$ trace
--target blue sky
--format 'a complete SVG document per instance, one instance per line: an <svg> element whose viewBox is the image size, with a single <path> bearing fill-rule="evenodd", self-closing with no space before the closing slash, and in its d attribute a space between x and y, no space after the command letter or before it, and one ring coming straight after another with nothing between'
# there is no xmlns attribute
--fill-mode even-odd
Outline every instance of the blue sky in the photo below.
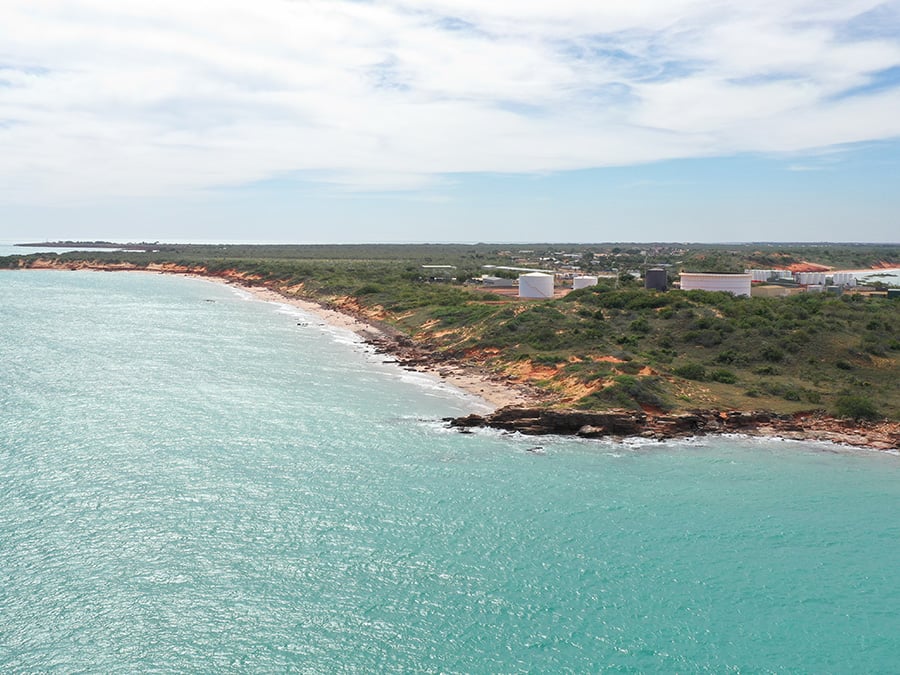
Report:
<svg viewBox="0 0 900 675"><path fill-rule="evenodd" d="M320 242L393 241L814 241L899 241L900 213L900 3L859 0L790 0L738 3L703 0L637 0L627 3L574 0L498 2L467 0L306 0L207 1L13 0L0 6L0 240L76 238L131 240Z"/></svg>

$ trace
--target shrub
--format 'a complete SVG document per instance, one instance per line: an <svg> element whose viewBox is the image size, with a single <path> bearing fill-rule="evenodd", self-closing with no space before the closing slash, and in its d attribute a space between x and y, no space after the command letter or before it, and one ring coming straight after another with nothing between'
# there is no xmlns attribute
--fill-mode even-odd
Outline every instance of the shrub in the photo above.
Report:
<svg viewBox="0 0 900 675"><path fill-rule="evenodd" d="M721 334L715 330L707 329L695 330L689 331L684 334L684 338L685 342L696 344L707 348L715 346L721 343L723 339Z"/></svg>
<svg viewBox="0 0 900 675"><path fill-rule="evenodd" d="M629 329L634 332L643 333L645 334L651 332L651 327L648 321L642 317L631 322Z"/></svg>
<svg viewBox="0 0 900 675"><path fill-rule="evenodd" d="M870 354L877 356L887 356L887 350L885 345L875 336L864 336L861 342L861 348Z"/></svg>
<svg viewBox="0 0 900 675"><path fill-rule="evenodd" d="M770 345L763 348L760 353L761 358L766 361L776 363L784 360L784 353L776 347Z"/></svg>
<svg viewBox="0 0 900 675"><path fill-rule="evenodd" d="M607 407L620 407L638 410L643 406L647 406L667 410L671 407L666 398L660 380L655 377L637 377L629 375L620 375L615 378L613 384L583 398L577 402L576 406L583 409L595 409Z"/></svg>
<svg viewBox="0 0 900 675"><path fill-rule="evenodd" d="M870 399L862 395L854 394L844 394L836 398L835 405L836 414L841 417L851 418L857 420L879 420L882 416Z"/></svg>
<svg viewBox="0 0 900 675"><path fill-rule="evenodd" d="M722 352L716 356L715 361L718 363L723 363L730 364L735 363L735 361L739 359L737 352L733 349L727 349Z"/></svg>
<svg viewBox="0 0 900 675"><path fill-rule="evenodd" d="M701 381L706 379L706 372L703 365L695 363L689 363L676 368L672 371L678 376L687 379Z"/></svg>
<svg viewBox="0 0 900 675"><path fill-rule="evenodd" d="M536 365L555 367L559 364L567 362L567 357L561 354L547 353L534 355L531 360Z"/></svg>
<svg viewBox="0 0 900 675"><path fill-rule="evenodd" d="M737 377L733 372L726 369L715 369L709 375L709 380L727 384L733 384L737 382Z"/></svg>

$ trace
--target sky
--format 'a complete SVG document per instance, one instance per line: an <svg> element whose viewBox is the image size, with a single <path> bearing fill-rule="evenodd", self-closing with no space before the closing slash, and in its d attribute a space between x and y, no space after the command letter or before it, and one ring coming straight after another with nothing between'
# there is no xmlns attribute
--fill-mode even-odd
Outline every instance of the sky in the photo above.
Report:
<svg viewBox="0 0 900 675"><path fill-rule="evenodd" d="M4 0L0 5L0 241L72 239L130 241L266 242L783 241L900 241L900 0L755 0L750 3L712 0L194 0Z"/></svg>

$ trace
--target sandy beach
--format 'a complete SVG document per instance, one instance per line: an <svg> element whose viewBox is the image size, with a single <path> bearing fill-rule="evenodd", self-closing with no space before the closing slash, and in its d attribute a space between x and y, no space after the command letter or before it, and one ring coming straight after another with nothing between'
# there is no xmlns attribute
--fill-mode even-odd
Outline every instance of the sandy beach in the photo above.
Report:
<svg viewBox="0 0 900 675"><path fill-rule="evenodd" d="M347 313L323 306L315 302L282 294L270 288L243 284L219 277L194 274L187 274L192 277L236 286L262 301L286 304L314 315L331 326L351 331L380 351L397 359L397 367L428 374L480 399L489 407L495 409L507 406L529 406L541 402L540 394L525 385L518 384L472 365L429 359L427 354L417 350L414 358L409 358L410 347L404 347L398 340L399 333Z"/></svg>

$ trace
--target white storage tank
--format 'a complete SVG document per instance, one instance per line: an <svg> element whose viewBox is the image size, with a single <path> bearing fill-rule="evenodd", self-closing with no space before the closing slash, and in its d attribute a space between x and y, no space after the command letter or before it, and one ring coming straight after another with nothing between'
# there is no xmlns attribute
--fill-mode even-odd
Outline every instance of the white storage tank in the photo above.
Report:
<svg viewBox="0 0 900 675"><path fill-rule="evenodd" d="M802 285L824 285L826 281L826 277L825 273L815 272L802 272L797 275L798 282Z"/></svg>
<svg viewBox="0 0 900 675"><path fill-rule="evenodd" d="M747 269L744 273L751 274L753 282L765 282L774 277L778 277L778 270L751 269Z"/></svg>
<svg viewBox="0 0 900 675"><path fill-rule="evenodd" d="M597 285L598 281L598 276L583 275L573 277L573 290L577 290Z"/></svg>
<svg viewBox="0 0 900 675"><path fill-rule="evenodd" d="M552 275L535 272L524 274L519 275L519 287L518 296L521 298L530 298L553 299L554 279Z"/></svg>
<svg viewBox="0 0 900 675"><path fill-rule="evenodd" d="M841 286L849 286L851 287L856 285L856 278L854 274L850 272L837 272L833 274L833 284Z"/></svg>
<svg viewBox="0 0 900 675"><path fill-rule="evenodd" d="M751 274L696 273L688 273L682 272L680 276L682 290L693 290L722 291L729 292L735 295L751 296Z"/></svg>

